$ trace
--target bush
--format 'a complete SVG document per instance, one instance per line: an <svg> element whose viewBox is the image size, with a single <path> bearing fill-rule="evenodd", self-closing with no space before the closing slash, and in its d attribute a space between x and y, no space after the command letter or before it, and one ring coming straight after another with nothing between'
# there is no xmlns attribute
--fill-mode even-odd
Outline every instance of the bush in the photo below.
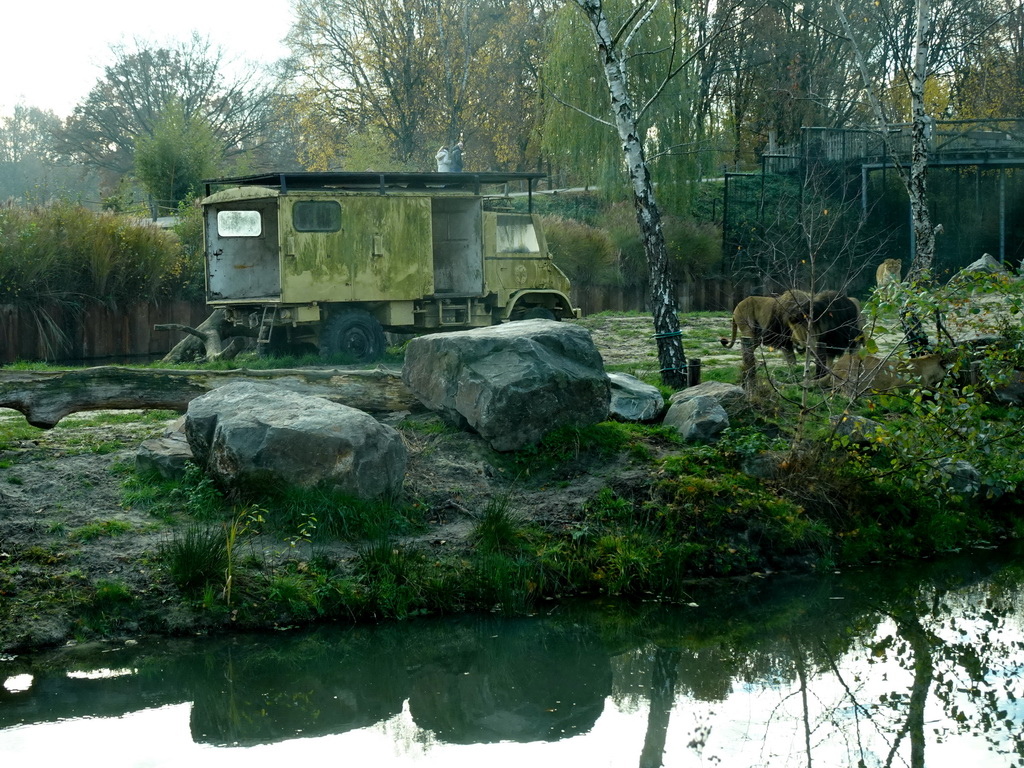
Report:
<svg viewBox="0 0 1024 768"><path fill-rule="evenodd" d="M577 287L604 285L615 285L620 281L615 249L607 233L603 230L578 221L556 217L544 217L544 228L549 250L555 262Z"/></svg>
<svg viewBox="0 0 1024 768"><path fill-rule="evenodd" d="M721 262L721 232L716 226L664 213L662 222L672 273L676 280L692 279L708 274ZM603 220L603 224L617 253L624 282L630 286L641 286L646 284L648 271L647 260L632 204L618 203L609 207Z"/></svg>
<svg viewBox="0 0 1024 768"><path fill-rule="evenodd" d="M194 280L195 264L183 264L179 242L174 235L133 218L107 212L95 213L80 205L61 201L42 207L24 208L10 205L0 208L0 302L18 304L58 301L81 304L84 297L112 306L179 295L182 284Z"/></svg>

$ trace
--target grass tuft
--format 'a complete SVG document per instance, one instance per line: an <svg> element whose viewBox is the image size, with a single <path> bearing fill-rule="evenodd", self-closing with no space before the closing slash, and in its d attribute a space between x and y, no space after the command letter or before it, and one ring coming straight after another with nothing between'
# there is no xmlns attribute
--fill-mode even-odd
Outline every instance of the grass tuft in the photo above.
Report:
<svg viewBox="0 0 1024 768"><path fill-rule="evenodd" d="M171 540L162 547L161 554L173 583L187 595L196 597L202 594L207 587L223 583L228 565L228 556L226 538L223 530L217 527L197 524L191 524L172 536Z"/></svg>

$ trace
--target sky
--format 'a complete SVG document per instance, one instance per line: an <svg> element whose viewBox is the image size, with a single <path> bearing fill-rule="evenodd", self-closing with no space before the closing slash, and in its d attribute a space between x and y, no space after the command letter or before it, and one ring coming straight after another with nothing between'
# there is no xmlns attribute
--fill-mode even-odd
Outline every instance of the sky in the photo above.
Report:
<svg viewBox="0 0 1024 768"><path fill-rule="evenodd" d="M227 59L253 60L271 64L289 53L281 40L286 36L292 21L291 0L175 0L169 4L143 0L0 0L0 24L4 31L4 71L0 81L0 117L10 115L17 103L53 110L59 117L67 117L103 75L103 68L114 60L110 46L124 43L132 49L136 38L159 47L170 47L180 40L189 40L194 30L214 46L222 48Z"/></svg>

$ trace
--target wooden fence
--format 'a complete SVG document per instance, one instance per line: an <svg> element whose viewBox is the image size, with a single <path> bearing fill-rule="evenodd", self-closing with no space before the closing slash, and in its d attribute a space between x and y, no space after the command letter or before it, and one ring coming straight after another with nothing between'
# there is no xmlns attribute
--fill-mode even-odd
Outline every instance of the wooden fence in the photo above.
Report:
<svg viewBox="0 0 1024 768"><path fill-rule="evenodd" d="M737 302L749 295L764 293L764 288L751 281L737 281L724 277L710 277L697 280L676 282L676 293L679 311L684 313L703 311L731 311ZM649 310L649 300L646 294L646 289L633 287L629 288L600 286L588 287L574 288L571 297L574 305L581 308L584 315L595 314L600 312L637 311Z"/></svg>
<svg viewBox="0 0 1024 768"><path fill-rule="evenodd" d="M58 304L27 307L0 304L0 364L8 364L19 360L57 363L90 362L103 363L151 359L161 356L171 349L182 337L181 332L152 330L156 323L180 323L195 327L210 314L205 304L180 301L168 301L154 304L141 304L117 310L102 306L74 307Z"/></svg>
<svg viewBox="0 0 1024 768"><path fill-rule="evenodd" d="M0 306L0 365L21 361L43 361L53 363L106 363L153 360L165 354L183 337L181 332L152 330L155 324L174 323L196 326L208 316L209 310L204 304L181 301L168 301L116 310L101 306L81 308L57 304L32 307ZM710 311L729 311L741 298L761 290L751 283L738 283L723 277L677 283L679 312ZM573 290L572 301L587 315L602 312L643 311L648 308L648 299L643 289L615 287L587 287Z"/></svg>

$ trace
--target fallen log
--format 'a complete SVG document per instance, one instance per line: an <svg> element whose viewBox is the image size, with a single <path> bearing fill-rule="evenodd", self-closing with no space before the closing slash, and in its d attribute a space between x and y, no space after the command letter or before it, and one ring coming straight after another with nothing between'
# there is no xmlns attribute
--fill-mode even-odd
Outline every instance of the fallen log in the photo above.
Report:
<svg viewBox="0 0 1024 768"><path fill-rule="evenodd" d="M373 370L343 370L331 368L217 371L131 368L116 366L103 366L94 368L45 371L0 371L0 406L20 411L34 427L51 428L70 413L92 410L121 409L164 409L184 412L192 399L225 384L240 381L260 381L293 391L317 396L370 413L384 413L405 410L423 410L421 406L402 381L398 371L380 368Z"/></svg>

